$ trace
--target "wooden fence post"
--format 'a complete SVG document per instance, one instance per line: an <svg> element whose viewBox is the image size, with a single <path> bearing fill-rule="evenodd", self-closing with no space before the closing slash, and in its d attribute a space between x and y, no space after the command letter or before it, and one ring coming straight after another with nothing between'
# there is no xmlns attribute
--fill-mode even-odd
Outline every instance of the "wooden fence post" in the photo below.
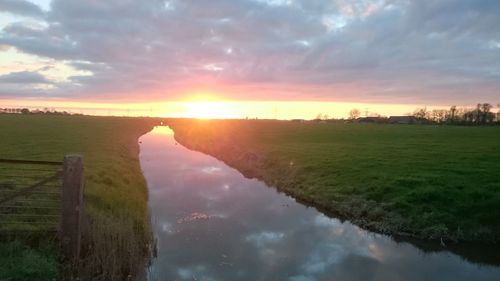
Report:
<svg viewBox="0 0 500 281"><path fill-rule="evenodd" d="M62 251L66 258L73 262L77 261L80 255L80 244L81 234L80 230L81 218L83 208L82 204L83 196L83 185L84 181L83 174L83 157L80 155L67 155L64 157L63 172L62 209L61 230L61 241Z"/></svg>

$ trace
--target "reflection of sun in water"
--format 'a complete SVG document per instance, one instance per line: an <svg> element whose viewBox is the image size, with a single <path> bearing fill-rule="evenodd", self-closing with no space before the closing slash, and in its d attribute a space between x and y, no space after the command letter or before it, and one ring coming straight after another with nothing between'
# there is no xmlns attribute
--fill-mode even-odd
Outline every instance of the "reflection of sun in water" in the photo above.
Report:
<svg viewBox="0 0 500 281"><path fill-rule="evenodd" d="M174 134L173 130L169 129L171 128L167 126L156 126L153 131L155 134L166 135L174 135Z"/></svg>

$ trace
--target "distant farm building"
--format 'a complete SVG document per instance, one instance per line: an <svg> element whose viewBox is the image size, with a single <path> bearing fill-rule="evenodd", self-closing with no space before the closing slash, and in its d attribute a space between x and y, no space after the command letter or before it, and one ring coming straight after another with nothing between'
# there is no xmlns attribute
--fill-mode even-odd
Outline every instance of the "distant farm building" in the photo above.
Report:
<svg viewBox="0 0 500 281"><path fill-rule="evenodd" d="M361 117L355 120L357 121L355 122L360 123L385 123L387 122L387 118L383 117Z"/></svg>
<svg viewBox="0 0 500 281"><path fill-rule="evenodd" d="M389 123L394 124L427 124L431 123L430 120L423 118L418 118L414 116L390 116L388 120Z"/></svg>

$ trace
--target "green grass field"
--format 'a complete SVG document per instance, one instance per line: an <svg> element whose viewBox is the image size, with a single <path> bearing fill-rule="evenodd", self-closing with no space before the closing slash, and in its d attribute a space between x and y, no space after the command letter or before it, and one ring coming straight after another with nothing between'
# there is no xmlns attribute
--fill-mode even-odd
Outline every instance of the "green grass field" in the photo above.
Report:
<svg viewBox="0 0 500 281"><path fill-rule="evenodd" d="M268 121L225 121L169 120L179 141L189 147L213 154L248 175L256 176L301 200L341 217L347 218L365 227L386 233L412 235L425 238L461 239L465 240L498 239L500 232L500 127L468 127L340 124L308 124ZM66 153L80 153L84 155L86 180L85 203L88 219L84 229L85 258L80 266L82 279L105 280L123 280L123 274L134 273L134 265L140 264L146 245L150 240L150 230L147 206L147 188L139 166L137 138L152 128L155 119L74 116L0 115L0 157L7 158L61 161ZM0 244L0 280L52 280L59 273L55 240L49 243L27 244L24 240Z"/></svg>
<svg viewBox="0 0 500 281"><path fill-rule="evenodd" d="M327 124L266 121L215 121L169 120L177 140L188 147L209 153L237 168L245 174L257 177L300 200L340 217L349 219L362 226L379 232L433 239L470 240L497 240L500 236L500 127L475 127L411 125ZM248 153L258 160L248 160Z"/></svg>
<svg viewBox="0 0 500 281"><path fill-rule="evenodd" d="M80 265L82 277L97 276L95 280L121 280L122 274L134 273L133 262L140 263L146 247L150 240L150 231L147 201L147 187L140 168L138 157L139 148L137 143L138 137L149 131L155 122L153 119L74 116L9 115L0 115L0 158L61 161L66 153L79 153L84 155L84 161L86 182L85 187L85 211L87 215L84 227L83 238L85 258ZM27 248L18 241L1 245L4 249L21 248L25 251L0 251L0 259L17 260L15 266L0 266L0 280L24 280L36 277L40 280L52 280L58 272L55 245L47 247L46 245ZM39 264L38 268L29 265L34 263Z"/></svg>

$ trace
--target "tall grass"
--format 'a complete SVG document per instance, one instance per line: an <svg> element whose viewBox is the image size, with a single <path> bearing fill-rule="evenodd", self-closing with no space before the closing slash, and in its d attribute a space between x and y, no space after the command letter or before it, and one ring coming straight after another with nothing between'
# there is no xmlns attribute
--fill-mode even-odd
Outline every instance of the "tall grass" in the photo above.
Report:
<svg viewBox="0 0 500 281"><path fill-rule="evenodd" d="M142 235L141 231L131 220L126 217L110 217L105 214L100 214L87 219L84 224L83 233L83 243L84 247L82 256L75 268L78 272L73 272L74 276L78 276L80 280L110 281L119 280L130 280L143 274L149 260L149 256L153 239L151 237Z"/></svg>

